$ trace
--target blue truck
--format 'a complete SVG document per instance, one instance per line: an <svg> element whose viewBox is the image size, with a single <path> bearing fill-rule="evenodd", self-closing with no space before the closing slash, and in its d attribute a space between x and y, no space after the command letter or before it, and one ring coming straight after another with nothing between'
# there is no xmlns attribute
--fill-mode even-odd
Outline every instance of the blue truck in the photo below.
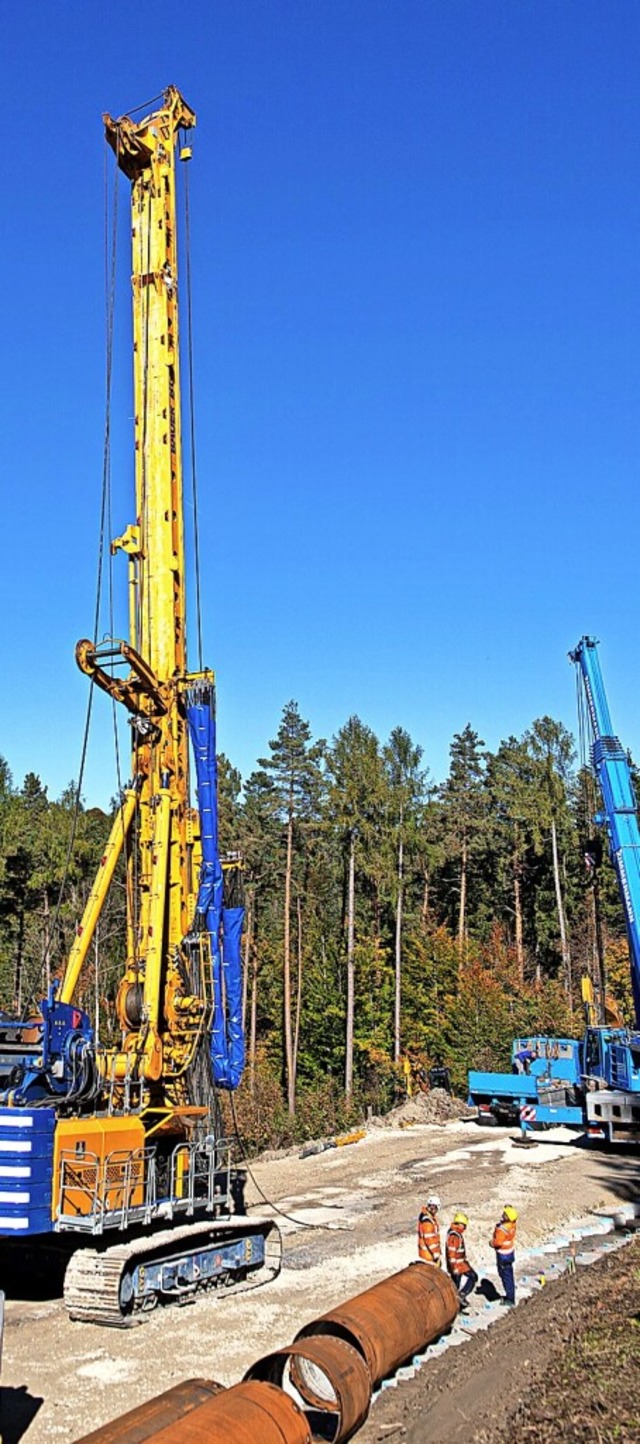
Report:
<svg viewBox="0 0 640 1444"><path fill-rule="evenodd" d="M468 1076L469 1102L478 1108L478 1121L485 1124L510 1124L523 1122L537 1128L562 1124L581 1127L583 1123L582 1056L582 1041L575 1039L536 1035L515 1039L512 1046L512 1072L508 1073L471 1070ZM533 1055L526 1072L517 1065L519 1055L527 1052Z"/></svg>
<svg viewBox="0 0 640 1444"><path fill-rule="evenodd" d="M588 1025L582 1040L541 1037L515 1040L512 1050L513 1069L517 1068L518 1054L526 1050L534 1055L525 1073L469 1072L469 1103L477 1107L479 1120L542 1126L558 1123L580 1126L590 1138L621 1145L640 1143L640 831L630 761L613 729L595 638L584 635L569 657L581 674L591 737L591 760L602 798L602 809L593 820L604 832L617 879L627 932L635 1022L629 1027L597 1024L591 1004ZM600 1015L604 1012L604 997L600 998Z"/></svg>

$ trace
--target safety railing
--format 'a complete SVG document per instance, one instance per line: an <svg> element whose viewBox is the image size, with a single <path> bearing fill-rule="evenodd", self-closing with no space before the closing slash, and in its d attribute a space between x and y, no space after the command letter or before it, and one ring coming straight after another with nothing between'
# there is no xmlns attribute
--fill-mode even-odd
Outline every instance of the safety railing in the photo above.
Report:
<svg viewBox="0 0 640 1444"><path fill-rule="evenodd" d="M81 1156L71 1151L63 1151L60 1158L57 1221L59 1230L71 1229L100 1234L106 1226L126 1229L132 1222L152 1220L156 1200L156 1150L152 1147L133 1150L115 1150L103 1157L88 1151Z"/></svg>
<svg viewBox="0 0 640 1444"><path fill-rule="evenodd" d="M160 1166L155 1146L131 1150L116 1150L103 1157L88 1151L80 1156L71 1151L63 1151L60 1158L56 1228L60 1231L82 1231L98 1235L108 1228L124 1230L134 1223L173 1218L177 1214L194 1215L203 1211L216 1216L229 1215L232 1205L231 1144L227 1139L178 1144L169 1156L167 1168Z"/></svg>
<svg viewBox="0 0 640 1444"><path fill-rule="evenodd" d="M232 1200L231 1183L231 1144L226 1140L211 1140L206 1142L181 1145L174 1150L171 1161L170 1197L173 1209L192 1215L196 1210L204 1207L207 1211L230 1210Z"/></svg>

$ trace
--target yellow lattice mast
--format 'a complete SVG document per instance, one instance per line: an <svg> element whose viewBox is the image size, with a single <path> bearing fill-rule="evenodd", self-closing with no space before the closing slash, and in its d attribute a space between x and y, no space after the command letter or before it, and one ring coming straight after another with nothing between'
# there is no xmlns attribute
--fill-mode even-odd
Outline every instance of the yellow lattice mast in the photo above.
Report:
<svg viewBox="0 0 640 1444"><path fill-rule="evenodd" d="M135 439L135 463L137 522L115 543L131 555L131 644L142 654L160 681L183 674L186 668L182 464L177 287L176 142L178 131L195 125L195 116L174 87L165 92L163 108L136 125L128 117L115 121L105 115L106 136L131 184Z"/></svg>
<svg viewBox="0 0 640 1444"><path fill-rule="evenodd" d="M194 903L193 815L188 807L188 746L184 702L187 686L195 680L186 671L186 614L179 352L176 193L176 150L179 132L194 126L196 117L177 90L169 86L159 109L139 122L104 116L106 136L131 187L136 519L111 546L128 554L130 642L78 643L77 658L81 669L132 712L132 782L115 823L63 981L61 1000L70 1002L122 847L127 840L127 964L116 1001L123 1045L109 1054L104 1064L105 1082L123 1088L133 1077L148 1085L144 1100L155 1113L185 1113L188 1100L182 1083L206 1009L206 983L196 987L183 950Z"/></svg>

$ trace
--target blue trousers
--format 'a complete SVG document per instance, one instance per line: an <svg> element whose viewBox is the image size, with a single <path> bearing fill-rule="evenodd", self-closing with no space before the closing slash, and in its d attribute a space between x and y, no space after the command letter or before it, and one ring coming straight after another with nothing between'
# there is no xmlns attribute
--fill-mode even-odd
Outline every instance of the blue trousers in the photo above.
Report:
<svg viewBox="0 0 640 1444"><path fill-rule="evenodd" d="M470 1268L465 1274L459 1275L452 1275L453 1281L462 1299L466 1299L473 1291L478 1281L478 1275L476 1271Z"/></svg>
<svg viewBox="0 0 640 1444"><path fill-rule="evenodd" d="M496 1254L498 1273L505 1292L505 1297L508 1302L515 1303L514 1255L514 1254L506 1256Z"/></svg>

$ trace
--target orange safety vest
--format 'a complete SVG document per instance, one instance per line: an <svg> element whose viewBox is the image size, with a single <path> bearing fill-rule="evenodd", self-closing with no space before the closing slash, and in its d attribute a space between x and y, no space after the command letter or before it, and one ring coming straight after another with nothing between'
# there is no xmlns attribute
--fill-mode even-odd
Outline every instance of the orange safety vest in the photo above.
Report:
<svg viewBox="0 0 640 1444"><path fill-rule="evenodd" d="M516 1222L503 1221L496 1225L492 1238L491 1245L496 1251L499 1256L509 1256L514 1253L516 1233Z"/></svg>
<svg viewBox="0 0 640 1444"><path fill-rule="evenodd" d="M436 1221L427 1209L420 1212L418 1223L418 1252L421 1260L440 1266L441 1262L441 1246L439 1229Z"/></svg>
<svg viewBox="0 0 640 1444"><path fill-rule="evenodd" d="M453 1224L448 1231L446 1239L446 1258L448 1271L453 1277L470 1273L470 1266L467 1260L465 1243L463 1232Z"/></svg>

